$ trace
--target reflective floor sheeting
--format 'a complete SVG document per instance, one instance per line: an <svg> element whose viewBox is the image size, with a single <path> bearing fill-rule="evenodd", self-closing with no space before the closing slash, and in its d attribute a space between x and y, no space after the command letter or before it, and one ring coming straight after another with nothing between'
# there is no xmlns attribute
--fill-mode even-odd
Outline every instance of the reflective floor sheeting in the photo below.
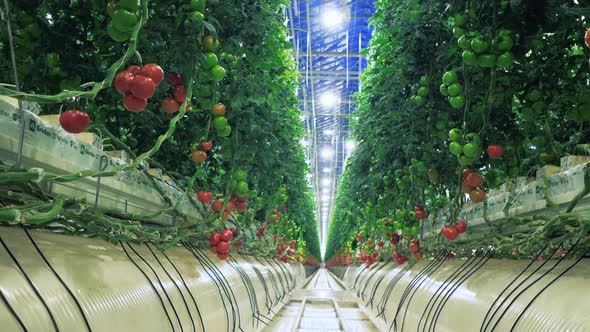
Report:
<svg viewBox="0 0 590 332"><path fill-rule="evenodd" d="M304 287L295 291L291 299L274 318L271 323L264 331L298 331L302 332L309 331L378 331L369 319L359 308L352 294L341 285L331 273L322 268L315 273Z"/></svg>

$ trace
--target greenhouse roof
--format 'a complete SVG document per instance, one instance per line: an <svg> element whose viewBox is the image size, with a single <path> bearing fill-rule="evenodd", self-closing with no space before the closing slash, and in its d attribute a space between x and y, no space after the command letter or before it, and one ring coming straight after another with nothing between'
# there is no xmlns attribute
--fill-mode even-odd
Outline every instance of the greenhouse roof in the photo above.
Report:
<svg viewBox="0 0 590 332"><path fill-rule="evenodd" d="M343 171L346 161L356 144L352 138L348 118L355 108L353 95L361 89L360 74L367 66L367 56L360 51L369 46L371 31L368 22L374 11L374 1L359 1L341 0L331 1L309 0L293 0L287 11L288 20L287 25L290 31L291 39L301 75L298 95L306 136L302 142L307 149L307 159L312 172L310 182L314 189L321 244L325 247L328 225L335 200L339 179Z"/></svg>

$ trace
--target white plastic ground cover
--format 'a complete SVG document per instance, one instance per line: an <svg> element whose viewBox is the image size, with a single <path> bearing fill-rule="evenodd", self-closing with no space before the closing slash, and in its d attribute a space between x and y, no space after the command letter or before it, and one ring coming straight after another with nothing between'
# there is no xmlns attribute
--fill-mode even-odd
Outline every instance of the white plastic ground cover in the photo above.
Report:
<svg viewBox="0 0 590 332"><path fill-rule="evenodd" d="M4 332L19 331L93 331L97 332L130 331L150 332L177 331L260 331L288 300L293 289L300 287L306 275L301 264L289 264L239 255L225 261L206 251L191 251L184 247L175 247L163 253L152 246L125 243L111 244L101 240L55 234L43 231L29 231L31 238L20 228L0 228L0 330Z"/></svg>
<svg viewBox="0 0 590 332"><path fill-rule="evenodd" d="M590 262L585 258L561 276L560 275L576 261L564 260L556 266L557 260L550 260L543 266L535 261L489 259L484 255L468 260L423 260L412 266L406 264L401 267L392 262L376 264L367 270L364 265L348 267L343 280L355 295L364 311L382 331L477 331L590 331L590 316L587 311L590 306L590 284L587 279L590 274Z"/></svg>
<svg viewBox="0 0 590 332"><path fill-rule="evenodd" d="M108 170L114 167L127 164L122 160L111 156L94 146L79 140L73 135L66 132L60 128L54 128L31 112L25 110L25 136L23 152L24 168L39 167L58 174L68 174L83 170ZM100 192L98 206L105 208L117 209L131 213L147 214L167 208L167 204L143 172L135 171L121 172L112 177L101 178ZM17 155L20 124L18 120L18 111L3 101L0 105L0 160L9 163L14 163ZM70 197L85 197L88 202L95 203L97 178L84 178L79 180L63 184L53 183L51 188L52 192ZM166 182L156 179L166 194L174 201L182 195L182 191ZM191 217L200 218L200 213L185 198L179 208L182 213ZM154 223L171 224L174 219L169 215L162 215L152 220Z"/></svg>
<svg viewBox="0 0 590 332"><path fill-rule="evenodd" d="M470 228L481 226L485 226L486 220L491 221L501 220L508 217L550 212L544 197L546 191L549 199L554 203L563 207L572 201L574 197L584 189L584 176L590 166L586 163L547 177L548 181L548 188L543 179L533 181L524 186L515 189L511 192L503 192L490 197L482 203L475 204L461 211L458 216L468 222ZM445 212L441 211L432 223L434 215L428 222L424 223L424 229L425 237L439 234L441 229L447 221ZM590 196L585 196L578 204L574 211L583 213L587 213ZM510 203L507 215L504 211L506 205ZM478 235L468 232L467 236Z"/></svg>

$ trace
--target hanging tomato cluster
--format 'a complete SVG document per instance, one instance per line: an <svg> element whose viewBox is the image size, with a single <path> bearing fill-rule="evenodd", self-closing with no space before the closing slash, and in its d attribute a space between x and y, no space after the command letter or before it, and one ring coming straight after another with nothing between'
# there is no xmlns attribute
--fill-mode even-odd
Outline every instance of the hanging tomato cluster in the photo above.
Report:
<svg viewBox="0 0 590 332"><path fill-rule="evenodd" d="M279 259L283 262L286 263L290 261L292 257L296 254L296 240L292 240L290 241L288 247L283 237L279 237L278 240L279 244L277 247L277 252L274 256L275 259ZM275 241L276 243L276 239L275 237Z"/></svg>
<svg viewBox="0 0 590 332"><path fill-rule="evenodd" d="M419 240L415 239L414 239L410 241L409 248L410 251L415 260L421 260L423 257L423 255L421 251L420 244Z"/></svg>
<svg viewBox="0 0 590 332"><path fill-rule="evenodd" d="M163 99L162 104L162 109L166 112L172 114L178 112L181 104L185 102L187 98L187 92L185 86L184 88L183 80L180 74L176 73L169 73L167 77L169 82L172 87L172 91L173 97L168 96ZM190 100L187 104L186 109L190 109L191 105Z"/></svg>
<svg viewBox="0 0 590 332"><path fill-rule="evenodd" d="M235 228L221 230L221 233L212 232L209 236L210 251L217 254L218 258L225 260L229 256L230 246L230 241L239 235L238 229ZM239 248L244 244L240 241L234 241L234 247Z"/></svg>
<svg viewBox="0 0 590 332"><path fill-rule="evenodd" d="M142 67L135 65L130 66L124 71L117 74L114 80L115 89L123 96L123 105L128 111L135 112L140 112L146 109L147 104L147 100L153 96L157 87L163 79L165 73L160 66L156 64L147 64Z"/></svg>
<svg viewBox="0 0 590 332"><path fill-rule="evenodd" d="M443 237L450 241L454 241L458 236L459 235L465 233L467 229L467 224L465 220L461 219L456 222L454 226L450 227L451 226L445 226L441 229L441 233Z"/></svg>
<svg viewBox="0 0 590 332"><path fill-rule="evenodd" d="M392 254L393 259L399 264L397 265L403 265L404 263L408 261L408 256L404 254L401 254L397 251Z"/></svg>
<svg viewBox="0 0 590 332"><path fill-rule="evenodd" d="M422 203L417 203L414 208L416 219L421 220L425 219L427 216L427 214L425 210L425 205Z"/></svg>
<svg viewBox="0 0 590 332"><path fill-rule="evenodd" d="M468 194L470 198L474 203L478 203L482 202L486 197L486 192L479 188L483 185L483 177L479 174L475 172L468 168L463 170L462 177L463 181L461 187L462 192Z"/></svg>
<svg viewBox="0 0 590 332"><path fill-rule="evenodd" d="M452 154L457 156L458 161L461 165L466 166L473 164L474 162L478 160L481 154L481 142L480 138L478 134L473 132L468 134L463 138L463 135L460 129L454 128L449 131L449 138L451 139L451 143L449 145L449 149ZM462 145L463 141L466 145Z"/></svg>
<svg viewBox="0 0 590 332"><path fill-rule="evenodd" d="M443 76L443 83L440 87L440 91L443 96L447 96L449 102L452 107L456 109L460 109L464 107L466 101L464 95L463 86L458 81L458 74L454 71L446 71Z"/></svg>
<svg viewBox="0 0 590 332"><path fill-rule="evenodd" d="M417 105L420 106L424 104L426 99L426 98L430 92L429 84L430 82L428 75L423 75L420 80L419 85L413 85L412 90L415 94L409 98Z"/></svg>
<svg viewBox="0 0 590 332"><path fill-rule="evenodd" d="M363 252L359 253L358 257L360 261L366 265L366 268L368 268L380 259L378 251L374 251L370 254L366 254Z"/></svg>

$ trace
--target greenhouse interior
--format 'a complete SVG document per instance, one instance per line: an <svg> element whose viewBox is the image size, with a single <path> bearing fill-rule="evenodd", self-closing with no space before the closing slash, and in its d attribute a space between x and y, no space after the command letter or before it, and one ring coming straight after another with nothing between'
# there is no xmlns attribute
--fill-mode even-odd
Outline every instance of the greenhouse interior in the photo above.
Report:
<svg viewBox="0 0 590 332"><path fill-rule="evenodd" d="M0 5L0 327L0 331L62 332L347 331L493 331L590 332L590 0L1 0Z"/></svg>

